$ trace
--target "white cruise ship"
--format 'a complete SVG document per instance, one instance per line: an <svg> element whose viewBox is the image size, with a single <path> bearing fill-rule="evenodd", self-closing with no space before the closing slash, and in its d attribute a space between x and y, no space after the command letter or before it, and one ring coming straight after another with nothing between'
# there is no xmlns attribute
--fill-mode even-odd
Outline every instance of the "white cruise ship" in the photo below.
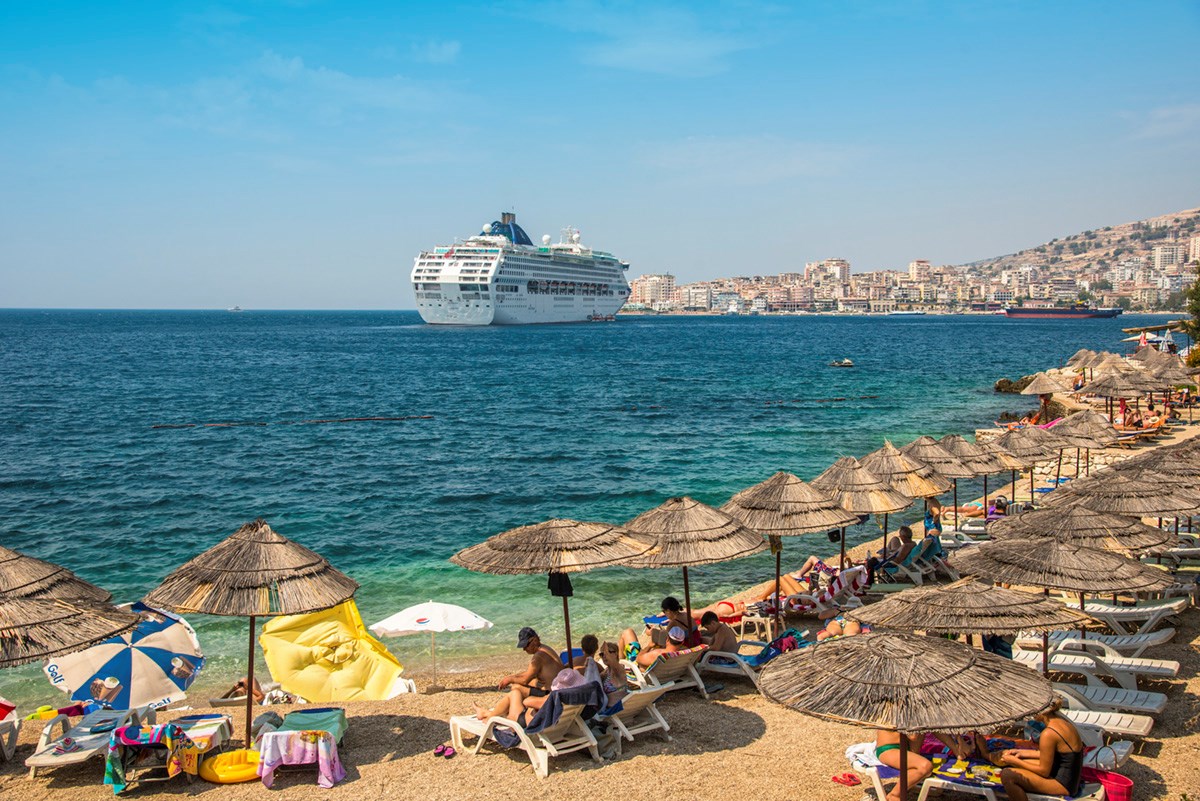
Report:
<svg viewBox="0 0 1200 801"><path fill-rule="evenodd" d="M567 228L558 244L550 244L550 236L542 236L542 246L535 246L510 212L504 215L464 242L423 251L415 260L412 277L417 308L425 322L432 324L470 325L556 323L610 320L628 299L630 289L624 273L629 265L604 252L581 246L579 231Z"/></svg>

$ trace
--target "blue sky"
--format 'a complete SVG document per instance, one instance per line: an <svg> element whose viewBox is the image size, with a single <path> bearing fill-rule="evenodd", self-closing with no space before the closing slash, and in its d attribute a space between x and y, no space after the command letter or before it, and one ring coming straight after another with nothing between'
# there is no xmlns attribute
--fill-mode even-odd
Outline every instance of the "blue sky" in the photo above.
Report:
<svg viewBox="0 0 1200 801"><path fill-rule="evenodd" d="M914 257L952 264L1006 253L1062 235L1200 205L1200 76L1194 57L1200 26L1198 2L619 3L575 2L477 4L316 2L178 3L71 3L0 4L0 307L305 308L413 308L407 276L418 250L466 236L510 208L534 238L572 223L589 243L632 262L631 274L670 271L684 281L724 275L781 272L832 255L851 259L855 271L901 267Z"/></svg>

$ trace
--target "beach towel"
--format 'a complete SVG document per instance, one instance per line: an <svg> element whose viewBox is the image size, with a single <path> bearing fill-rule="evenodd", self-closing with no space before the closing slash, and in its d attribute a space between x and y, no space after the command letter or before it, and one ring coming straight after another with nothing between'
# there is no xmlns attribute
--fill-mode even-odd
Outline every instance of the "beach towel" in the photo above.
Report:
<svg viewBox="0 0 1200 801"><path fill-rule="evenodd" d="M584 718L589 718L606 705L607 699L600 684L595 682L591 682L584 685L550 692L542 706L524 729L527 734L536 734L556 724L565 705L581 705L585 707ZM504 748L514 748L521 742L516 734L506 727L498 726L492 731L495 741Z"/></svg>
<svg viewBox="0 0 1200 801"><path fill-rule="evenodd" d="M127 773L146 749L154 747L163 749L165 753L165 766L168 777L174 777L184 770L183 749L194 749L194 745L181 727L173 723L144 727L134 726L119 727L111 732L105 767L104 784L112 786L114 794L119 794L127 788Z"/></svg>
<svg viewBox="0 0 1200 801"><path fill-rule="evenodd" d="M259 739L260 758L257 772L264 786L269 789L273 784L275 771L282 765L316 764L318 768L318 785L327 789L344 779L346 774L338 756L337 745L332 734L326 730L293 731L268 732Z"/></svg>

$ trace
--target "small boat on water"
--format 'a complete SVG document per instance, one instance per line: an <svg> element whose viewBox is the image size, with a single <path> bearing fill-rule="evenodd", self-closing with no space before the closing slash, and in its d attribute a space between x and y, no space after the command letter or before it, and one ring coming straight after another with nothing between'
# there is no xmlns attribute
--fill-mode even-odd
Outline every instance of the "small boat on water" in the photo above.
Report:
<svg viewBox="0 0 1200 801"><path fill-rule="evenodd" d="M227 309L228 312L232 312L237 313L237 312L241 312L244 310L239 306L235 305L235 306Z"/></svg>
<svg viewBox="0 0 1200 801"><path fill-rule="evenodd" d="M853 361L847 357L842 359L833 361L829 363L829 367L851 368L855 366Z"/></svg>

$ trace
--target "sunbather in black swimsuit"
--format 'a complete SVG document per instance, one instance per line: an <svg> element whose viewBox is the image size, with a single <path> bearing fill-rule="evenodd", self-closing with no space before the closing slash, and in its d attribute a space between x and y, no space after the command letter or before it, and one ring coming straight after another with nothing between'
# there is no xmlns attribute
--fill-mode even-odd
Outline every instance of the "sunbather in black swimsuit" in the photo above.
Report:
<svg viewBox="0 0 1200 801"><path fill-rule="evenodd" d="M1083 751L1061 752L1056 750L1054 754L1050 773L1050 777L1061 784L1067 791L1068 795L1073 796L1078 793L1081 782L1081 772L1083 760Z"/></svg>

